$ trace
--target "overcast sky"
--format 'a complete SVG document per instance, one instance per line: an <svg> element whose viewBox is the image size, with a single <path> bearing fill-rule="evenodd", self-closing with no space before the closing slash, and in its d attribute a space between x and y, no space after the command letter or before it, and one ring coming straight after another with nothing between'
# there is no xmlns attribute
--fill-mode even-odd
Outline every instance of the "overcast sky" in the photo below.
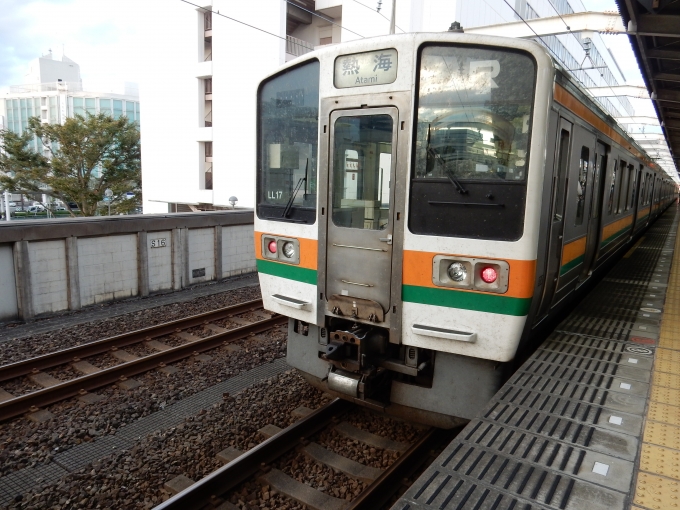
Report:
<svg viewBox="0 0 680 510"><path fill-rule="evenodd" d="M141 66L140 49L143 45L144 24L152 21L139 10L146 0L0 0L0 89L22 82L27 63L51 49L56 57L61 57L62 51L80 65L82 78L88 88L100 88L98 84L140 80ZM642 83L636 63L626 36L606 36L607 43L613 51L629 83ZM588 10L616 10L614 0L583 0ZM159 22L158 13L153 19Z"/></svg>

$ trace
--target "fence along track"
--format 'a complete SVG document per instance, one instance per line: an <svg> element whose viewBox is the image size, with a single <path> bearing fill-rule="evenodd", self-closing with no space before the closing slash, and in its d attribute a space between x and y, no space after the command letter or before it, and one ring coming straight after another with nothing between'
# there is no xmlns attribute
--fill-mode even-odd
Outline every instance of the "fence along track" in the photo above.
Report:
<svg viewBox="0 0 680 510"><path fill-rule="evenodd" d="M182 345L108 368L15 398L0 403L0 421L6 420L47 405L78 395L82 395L94 389L121 381L138 374L158 368L210 349L242 339L248 336L264 332L287 322L287 318L283 316L276 316L252 324L228 330Z"/></svg>
<svg viewBox="0 0 680 510"><path fill-rule="evenodd" d="M200 509L209 505L218 506L222 501L222 497L235 488L241 483L259 474L266 481L268 476L273 473L275 477L288 477L283 473L269 469L268 465L297 447L307 444L310 437L320 432L341 415L355 408L356 405L341 399L335 399L266 440L160 505L154 510L177 510ZM402 455L387 468L356 498L351 502L329 497L317 490L291 479L292 483L304 486L304 491L316 493L323 506L318 508L341 508L345 510L375 510L386 503L393 494L399 490L402 480L416 471L429 457L433 448L445 441L449 441L455 432L433 428L424 432L420 438L406 449ZM313 503L309 508L317 508ZM310 503L301 501L304 505Z"/></svg>

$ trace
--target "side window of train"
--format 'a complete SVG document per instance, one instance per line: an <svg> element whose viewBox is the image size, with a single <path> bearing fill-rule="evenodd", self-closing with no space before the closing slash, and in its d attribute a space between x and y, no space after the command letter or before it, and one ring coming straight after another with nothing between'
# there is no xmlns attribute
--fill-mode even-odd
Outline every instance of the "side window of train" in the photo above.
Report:
<svg viewBox="0 0 680 510"><path fill-rule="evenodd" d="M610 216L614 210L614 196L616 184L617 170L617 166L615 162L612 166L611 180L609 188L608 201L607 211Z"/></svg>
<svg viewBox="0 0 680 510"><path fill-rule="evenodd" d="M570 132L563 128L560 133L560 139L558 159L558 167L556 177L555 202L553 221L560 221L563 219L565 200L564 186L565 180L563 177L568 170L570 139Z"/></svg>
<svg viewBox="0 0 680 510"><path fill-rule="evenodd" d="M583 221L585 205L585 201L587 193L588 178L589 164L590 160L588 147L582 146L579 164L579 171L577 184L577 205L575 225L582 225Z"/></svg>
<svg viewBox="0 0 680 510"><path fill-rule="evenodd" d="M633 207L633 203L635 192L636 180L636 176L635 169L633 165L628 165L628 190L626 203L625 208L626 211Z"/></svg>
<svg viewBox="0 0 680 510"><path fill-rule="evenodd" d="M626 192L626 169L627 165L625 161L621 160L619 162L620 167L619 176L619 183L617 197L616 214L620 214L624 207L627 196Z"/></svg>

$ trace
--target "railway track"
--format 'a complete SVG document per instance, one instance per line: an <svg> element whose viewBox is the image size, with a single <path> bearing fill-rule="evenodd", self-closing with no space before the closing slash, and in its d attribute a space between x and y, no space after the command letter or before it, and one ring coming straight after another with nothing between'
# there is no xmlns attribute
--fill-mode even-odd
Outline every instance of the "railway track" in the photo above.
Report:
<svg viewBox="0 0 680 510"><path fill-rule="evenodd" d="M131 377L150 370L160 368L177 361L243 338L261 333L286 322L287 317L260 312L262 300L255 300L236 305L84 344L0 367L0 382L28 376L46 387L17 397L5 393L5 400L0 403L0 421L4 421L62 400L87 393L101 387L126 380ZM69 364L84 375L67 381L57 380L43 370ZM83 359L107 353L114 354L123 362L110 367L101 369ZM141 343L158 352L140 357L129 354L122 348ZM170 335L179 336L185 343L172 347L155 339ZM230 330L212 323L222 320L241 325ZM209 334L203 337L193 335L185 331L193 328L200 328ZM249 313L261 319L253 322L234 316Z"/></svg>
<svg viewBox="0 0 680 510"><path fill-rule="evenodd" d="M243 482L256 477L262 483L291 499L296 500L311 509L338 510L375 510L381 508L400 488L403 481L421 467L432 455L432 450L439 445L447 444L456 432L433 428L426 430L412 444L398 443L355 428L347 422L340 421L343 415L358 407L354 404L340 399L335 399L261 443L160 505L155 510L180 510L210 508L232 508L224 497ZM299 448L308 457L336 471L340 471L349 477L366 482L367 486L357 497L350 501L334 497L295 480L271 465L289 452ZM313 441L313 437L331 427L368 446L372 444L389 449L393 448L402 454L384 470L368 467L326 449Z"/></svg>

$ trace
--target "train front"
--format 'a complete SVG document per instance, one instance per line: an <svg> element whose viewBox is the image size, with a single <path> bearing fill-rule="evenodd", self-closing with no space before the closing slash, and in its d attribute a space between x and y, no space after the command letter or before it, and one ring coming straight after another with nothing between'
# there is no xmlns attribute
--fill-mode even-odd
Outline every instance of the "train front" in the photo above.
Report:
<svg viewBox="0 0 680 510"><path fill-rule="evenodd" d="M551 98L553 71L551 60L539 46L527 41L444 33L391 36L336 45L308 54L263 81L258 91L256 249L257 263L265 308L290 317L287 360L314 385L330 393L391 414L449 428L472 416L499 389L503 364L515 357L533 298L548 108Z"/></svg>

